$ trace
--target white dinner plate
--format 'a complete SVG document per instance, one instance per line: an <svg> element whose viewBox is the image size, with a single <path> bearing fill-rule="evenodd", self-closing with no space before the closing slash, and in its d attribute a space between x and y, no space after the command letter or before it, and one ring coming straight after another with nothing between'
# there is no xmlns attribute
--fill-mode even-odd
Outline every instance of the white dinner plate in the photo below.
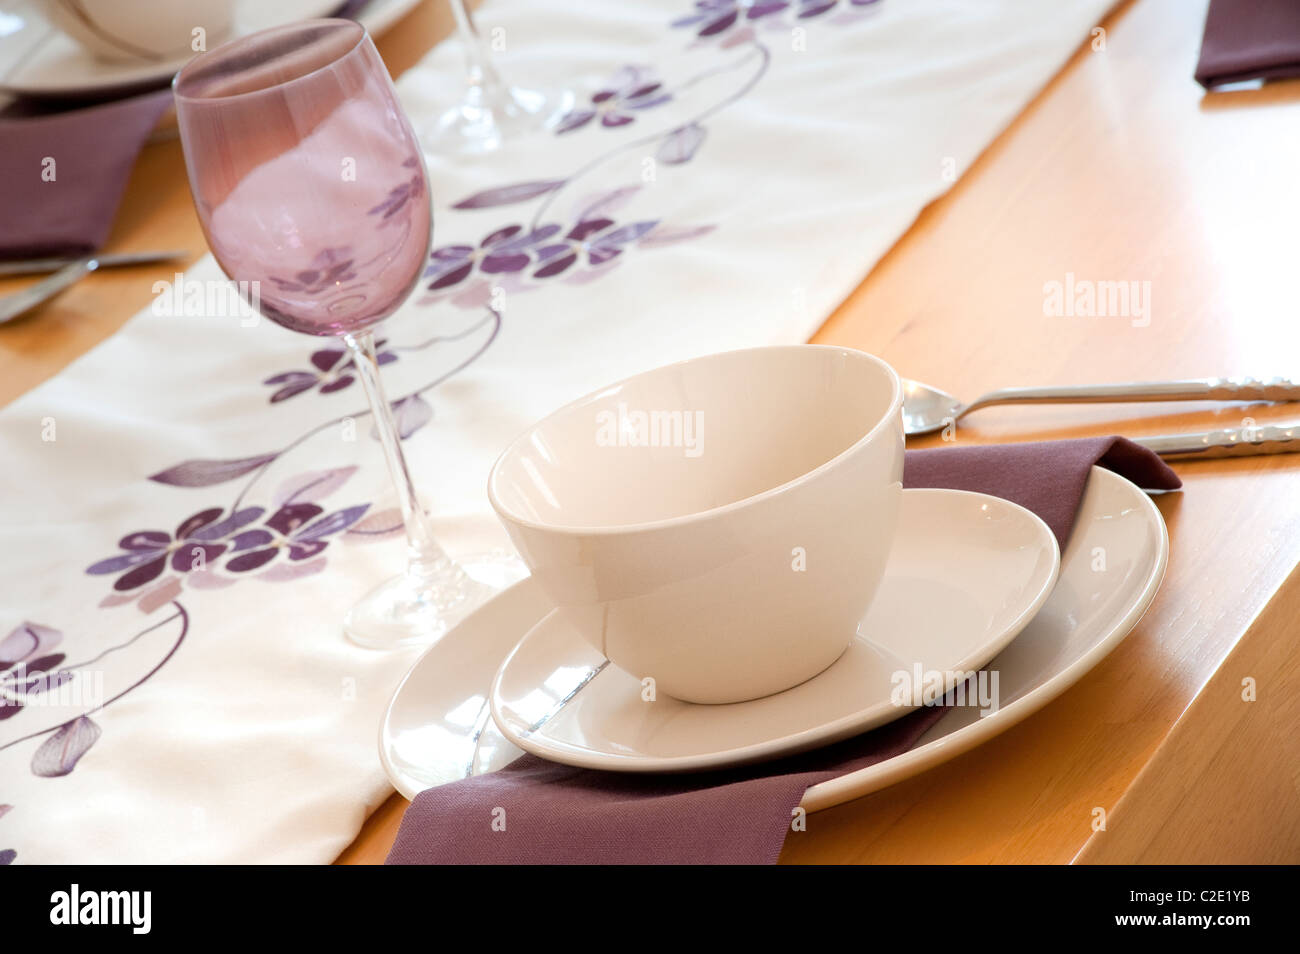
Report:
<svg viewBox="0 0 1300 954"><path fill-rule="evenodd" d="M1163 579L1169 545L1163 520L1148 496L1121 476L1093 467L1070 541L1063 555L1058 581L1046 603L1020 635L988 665L999 672L1000 707L983 719L972 706L950 708L908 752L809 788L801 802L806 811L817 811L866 795L929 769L966 752L1020 722L1071 687L1120 643L1145 612ZM488 695L493 675L522 636L555 608L537 585L528 578L498 595L458 624L420 658L398 686L380 725L380 758L395 788L409 799L424 789L475 773L497 770L515 759L522 751L503 737L491 719Z"/></svg>
<svg viewBox="0 0 1300 954"><path fill-rule="evenodd" d="M5 20L14 27L0 35L0 91L34 97L62 97L101 96L160 83L175 74L191 57L191 53L166 62L118 63L98 60L63 32L50 25L30 2ZM343 0L236 0L234 37L285 23L326 16L340 7ZM356 18L373 35L378 35L417 4L419 0L370 0Z"/></svg>
<svg viewBox="0 0 1300 954"><path fill-rule="evenodd" d="M654 686L610 663L571 626L560 610L551 612L527 633L500 668L489 695L495 723L512 743L548 760L609 771L644 772L698 771L762 761L839 741L898 718L921 706L927 687L939 698L1009 645L1045 602L1056 580L1060 562L1056 540L1047 525L1030 511L997 497L952 490L903 490L899 521L880 587L849 648L827 670L790 689L751 701L718 705L691 704L650 691Z"/></svg>

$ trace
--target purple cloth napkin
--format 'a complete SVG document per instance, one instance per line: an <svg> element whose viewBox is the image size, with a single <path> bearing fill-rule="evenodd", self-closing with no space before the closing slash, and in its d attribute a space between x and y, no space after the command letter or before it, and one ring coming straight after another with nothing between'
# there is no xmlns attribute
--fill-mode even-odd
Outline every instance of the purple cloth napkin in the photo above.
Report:
<svg viewBox="0 0 1300 954"><path fill-rule="evenodd" d="M45 104L19 100L0 113L0 237L0 259L83 253L99 248L108 236L121 196L138 153L172 98L170 88L105 104L53 111Z"/></svg>
<svg viewBox="0 0 1300 954"><path fill-rule="evenodd" d="M1195 74L1196 80L1207 89L1220 85L1248 80L1283 78L1300 76L1300 4L1294 0L1211 0L1207 16L1199 61Z"/></svg>
<svg viewBox="0 0 1300 954"><path fill-rule="evenodd" d="M701 774L650 777L573 768L526 754L500 771L451 783L420 793L406 811L388 864L471 863L775 863L791 825L792 813L808 787L904 753L946 711L939 706L922 709L865 734L822 749L755 766ZM1009 499L1041 515L1065 547L1092 464L1099 464L1148 489L1172 490L1182 486L1179 479L1157 455L1121 437L1098 438L907 452L904 481L907 487L940 487L985 492ZM506 830L493 831L493 809L505 808Z"/></svg>

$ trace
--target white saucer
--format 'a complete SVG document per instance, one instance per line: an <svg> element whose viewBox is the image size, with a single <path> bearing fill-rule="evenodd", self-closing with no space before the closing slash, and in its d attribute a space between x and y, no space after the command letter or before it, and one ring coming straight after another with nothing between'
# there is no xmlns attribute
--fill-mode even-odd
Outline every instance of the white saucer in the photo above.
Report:
<svg viewBox="0 0 1300 954"><path fill-rule="evenodd" d="M35 97L70 97L93 96L160 83L175 74L193 56L189 53L167 62L117 63L98 60L68 36L52 26L28 5L21 10L21 27L0 37L0 91ZM341 6L341 0L236 0L234 37L281 24L327 16ZM380 33L416 5L417 0L371 0L356 17L374 36Z"/></svg>
<svg viewBox="0 0 1300 954"><path fill-rule="evenodd" d="M828 744L894 720L920 706L927 680L940 696L989 661L1021 631L1046 600L1057 578L1060 552L1048 525L1030 511L997 497L951 490L904 490L898 529L880 588L849 649L824 672L789 690L749 702L702 706L643 691L641 680L611 664L570 626L560 610L554 611L529 631L498 671L489 697L495 722L510 742L548 760L609 771L652 772L698 771L755 762Z"/></svg>
<svg viewBox="0 0 1300 954"><path fill-rule="evenodd" d="M1053 593L1022 634L989 664L1000 672L1001 705L997 712L982 719L976 707L953 707L907 752L808 789L801 804L809 812L819 811L871 793L926 771L974 748L1019 723L1070 688L1120 644L1151 603L1163 577L1168 555L1168 540L1163 520L1148 496L1124 478L1093 467ZM430 787L503 767L522 753L497 731L488 714L487 694L495 671L520 638L555 608L535 582L528 578L498 595L459 623L419 659L397 687L380 726L379 755L391 783L407 799ZM1097 548L1106 555L1105 570L1095 570Z"/></svg>

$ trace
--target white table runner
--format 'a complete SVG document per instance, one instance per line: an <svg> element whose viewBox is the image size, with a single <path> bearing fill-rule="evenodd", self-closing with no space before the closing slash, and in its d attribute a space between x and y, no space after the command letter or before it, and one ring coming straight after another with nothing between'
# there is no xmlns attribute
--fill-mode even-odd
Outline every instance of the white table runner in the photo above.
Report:
<svg viewBox="0 0 1300 954"><path fill-rule="evenodd" d="M0 707L0 862L325 862L333 859L388 790L374 747L382 707L416 653L377 654L346 643L338 623L348 605L403 564L391 497L360 389L329 342L226 316L194 298L222 276L208 257L108 341L0 413L4 492L0 504L0 687L11 699ZM435 196L435 255L421 291L388 324L386 382L408 436L407 451L444 543L454 554L505 543L483 493L490 462L512 435L559 404L630 373L707 351L805 340L932 200L941 194L1084 41L1110 0L909 0L706 3L490 0L479 20L515 81L578 92L564 132L542 134L480 161L428 157ZM417 124L459 95L460 51L445 43L398 84Z"/></svg>

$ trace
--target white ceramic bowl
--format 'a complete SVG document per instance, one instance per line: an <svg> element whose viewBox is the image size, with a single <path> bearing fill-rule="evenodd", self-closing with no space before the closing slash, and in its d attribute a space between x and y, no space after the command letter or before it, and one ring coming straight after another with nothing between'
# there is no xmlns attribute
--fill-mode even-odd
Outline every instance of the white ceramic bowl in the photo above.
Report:
<svg viewBox="0 0 1300 954"><path fill-rule="evenodd" d="M536 424L504 450L489 476L488 496L532 574L581 633L613 662L659 692L689 702L728 703L761 697L804 682L830 665L845 651L881 580L900 505L904 447L901 380L887 364L871 355L839 347L804 345L753 349L712 355L642 373L574 402Z"/></svg>
<svg viewBox="0 0 1300 954"><path fill-rule="evenodd" d="M43 0L41 7L48 19L98 58L106 61L143 63L155 60L167 60L217 46L231 34L233 27L234 0ZM196 50L194 30L202 28L203 47Z"/></svg>

